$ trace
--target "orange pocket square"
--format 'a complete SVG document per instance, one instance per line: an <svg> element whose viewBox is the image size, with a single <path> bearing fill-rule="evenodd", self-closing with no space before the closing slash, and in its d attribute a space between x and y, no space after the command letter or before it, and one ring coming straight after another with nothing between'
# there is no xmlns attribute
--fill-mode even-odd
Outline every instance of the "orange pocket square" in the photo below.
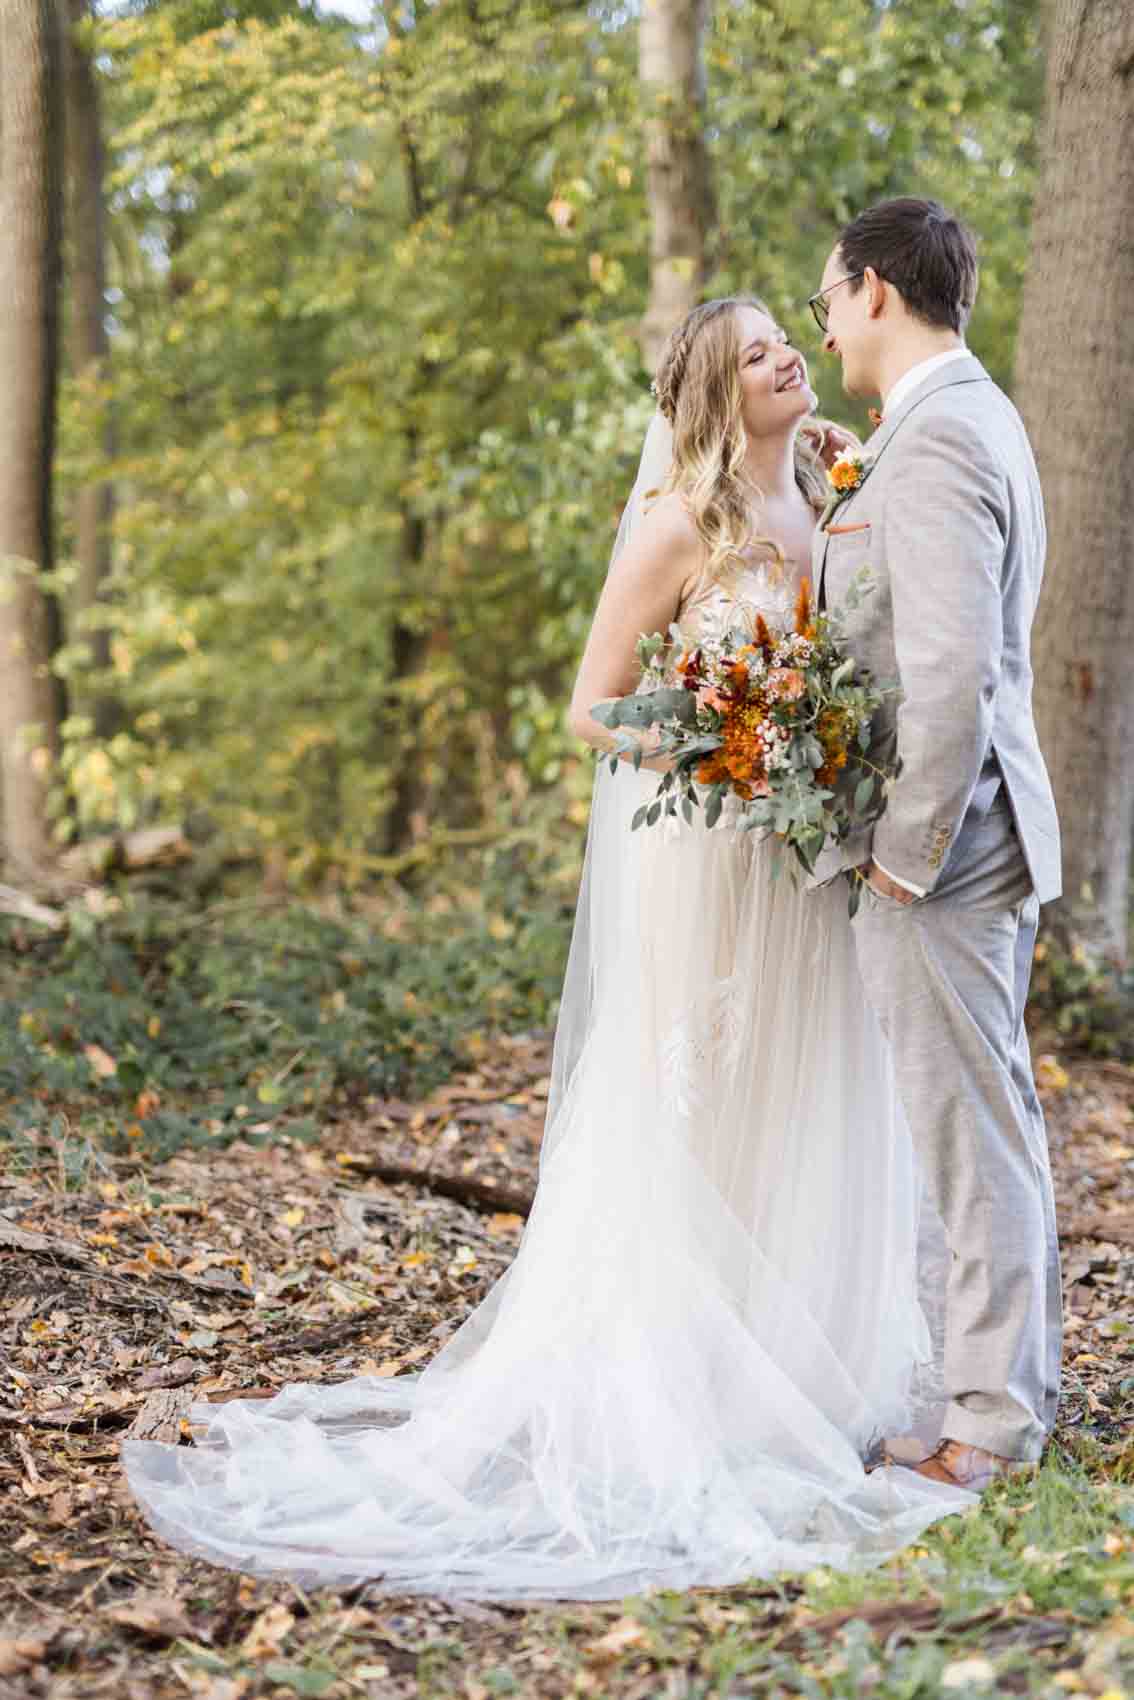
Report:
<svg viewBox="0 0 1134 1700"><path fill-rule="evenodd" d="M837 525L829 525L826 529L829 536L848 534L871 529L870 522L862 522L853 524Z"/></svg>

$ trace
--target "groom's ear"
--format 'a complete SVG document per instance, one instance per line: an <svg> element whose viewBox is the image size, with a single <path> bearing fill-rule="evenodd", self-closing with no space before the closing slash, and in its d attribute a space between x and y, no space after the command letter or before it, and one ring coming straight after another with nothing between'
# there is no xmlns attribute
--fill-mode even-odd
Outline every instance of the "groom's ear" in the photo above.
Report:
<svg viewBox="0 0 1134 1700"><path fill-rule="evenodd" d="M873 267L866 266L863 275L863 286L867 292L868 308L868 316L873 319L880 316L886 303L886 297L889 286Z"/></svg>

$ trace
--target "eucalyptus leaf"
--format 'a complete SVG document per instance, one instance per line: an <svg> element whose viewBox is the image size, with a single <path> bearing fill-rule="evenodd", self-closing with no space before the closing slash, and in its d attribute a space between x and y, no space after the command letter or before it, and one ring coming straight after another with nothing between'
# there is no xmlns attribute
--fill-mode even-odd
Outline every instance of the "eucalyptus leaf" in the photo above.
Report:
<svg viewBox="0 0 1134 1700"><path fill-rule="evenodd" d="M592 711L593 717L609 727L624 726L644 729L666 719L676 719L685 724L695 724L696 708L696 693L682 689L664 688L659 690L631 695L595 705L602 713Z"/></svg>
<svg viewBox="0 0 1134 1700"><path fill-rule="evenodd" d="M686 765L692 765L704 756L720 748L725 740L718 734L707 734L695 741L684 745L680 758L681 762Z"/></svg>

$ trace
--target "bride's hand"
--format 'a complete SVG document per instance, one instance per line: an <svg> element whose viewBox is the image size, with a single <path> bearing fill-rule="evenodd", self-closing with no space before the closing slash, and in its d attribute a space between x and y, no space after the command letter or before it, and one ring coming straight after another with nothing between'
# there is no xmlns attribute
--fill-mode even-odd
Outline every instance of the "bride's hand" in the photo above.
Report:
<svg viewBox="0 0 1134 1700"><path fill-rule="evenodd" d="M858 438L846 428L833 424L827 424L826 427L817 426L814 432L817 452L823 465L829 469L840 454L859 447Z"/></svg>

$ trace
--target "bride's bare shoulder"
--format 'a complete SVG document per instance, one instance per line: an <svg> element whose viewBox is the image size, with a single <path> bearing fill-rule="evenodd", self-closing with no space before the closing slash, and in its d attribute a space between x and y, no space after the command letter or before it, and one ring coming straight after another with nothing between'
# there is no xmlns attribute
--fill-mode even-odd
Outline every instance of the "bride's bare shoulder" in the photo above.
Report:
<svg viewBox="0 0 1134 1700"><path fill-rule="evenodd" d="M648 527L657 539L667 538L676 543L694 544L700 541L697 528L684 495L680 491L673 490L660 494L649 493L643 498L642 515L638 528L643 531Z"/></svg>
<svg viewBox="0 0 1134 1700"><path fill-rule="evenodd" d="M699 565L704 546L682 495L673 491L645 498L620 564L624 575L656 577L663 573L681 584Z"/></svg>
<svg viewBox="0 0 1134 1700"><path fill-rule="evenodd" d="M674 619L687 600L692 587L700 582L706 549L681 493L670 491L644 498L643 507L635 517L631 536L607 577L612 593L668 606Z"/></svg>

